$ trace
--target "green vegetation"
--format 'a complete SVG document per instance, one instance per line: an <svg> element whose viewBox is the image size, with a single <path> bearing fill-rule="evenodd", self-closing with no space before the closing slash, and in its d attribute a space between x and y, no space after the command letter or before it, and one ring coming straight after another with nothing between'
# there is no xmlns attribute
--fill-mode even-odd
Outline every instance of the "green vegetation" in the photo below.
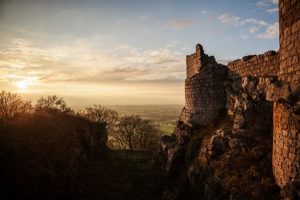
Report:
<svg viewBox="0 0 300 200"><path fill-rule="evenodd" d="M165 135L171 135L173 132L176 125L177 124L169 123L171 124L167 123L161 123L159 124L160 126L160 131Z"/></svg>

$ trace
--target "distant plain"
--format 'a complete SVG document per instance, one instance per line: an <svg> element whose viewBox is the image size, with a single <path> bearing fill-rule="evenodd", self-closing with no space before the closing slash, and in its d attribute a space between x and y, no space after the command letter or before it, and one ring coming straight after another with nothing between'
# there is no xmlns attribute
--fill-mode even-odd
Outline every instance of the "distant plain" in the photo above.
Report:
<svg viewBox="0 0 300 200"><path fill-rule="evenodd" d="M183 106L181 105L110 105L109 108L114 110L120 114L121 115L138 115L142 117L144 119L148 119L153 121L158 124L159 124L161 132L164 134L171 134L173 131L176 123L179 118L181 111L181 110Z"/></svg>

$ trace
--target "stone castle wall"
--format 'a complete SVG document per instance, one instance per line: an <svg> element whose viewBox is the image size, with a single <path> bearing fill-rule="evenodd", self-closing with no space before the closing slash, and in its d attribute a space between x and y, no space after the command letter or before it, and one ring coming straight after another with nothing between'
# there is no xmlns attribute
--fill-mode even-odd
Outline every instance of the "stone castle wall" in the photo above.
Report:
<svg viewBox="0 0 300 200"><path fill-rule="evenodd" d="M287 100L286 101L276 102L274 104L274 113L273 124L274 128L273 145L273 170L276 181L279 186L283 187L294 181L300 181L300 119L295 117L295 102ZM279 78L284 85L285 83L291 94L293 94L293 90L299 89L300 77L300 1L296 0L280 0L279 4L280 24L280 67Z"/></svg>
<svg viewBox="0 0 300 200"><path fill-rule="evenodd" d="M226 103L226 95L225 90L222 89L224 81L226 78L226 67L221 65L215 65L202 69L201 73L197 74L190 78L186 79L185 84L185 106L182 113L181 120L188 124L193 124L193 122L197 122L197 124L204 126L217 119L222 119L225 115L225 111L224 107Z"/></svg>
<svg viewBox="0 0 300 200"><path fill-rule="evenodd" d="M288 184L293 180L299 180L299 176L300 164L299 156L300 150L299 151L300 137L299 131L300 127L299 119L293 116L288 105L278 102L274 102L274 112L273 119L274 125L273 148L273 170L275 178L277 184L282 187Z"/></svg>
<svg viewBox="0 0 300 200"><path fill-rule="evenodd" d="M279 56L277 52L273 51L269 51L261 55L246 56L241 59L228 63L229 75L233 77L236 76L244 77L249 76L261 77L268 76L277 76L277 75L279 71Z"/></svg>
<svg viewBox="0 0 300 200"><path fill-rule="evenodd" d="M273 109L270 113L273 114L273 170L275 178L277 184L282 188L295 182L300 182L300 0L279 0L280 32L280 46L279 53L272 50L261 55L247 56L243 58L229 63L227 67L217 64L214 57L205 55L201 45L197 45L196 53L186 56L187 72L187 78L185 82L185 98L186 104L182 111L180 120L187 125L195 125L193 124L207 125L215 120L222 119L225 114L224 109L232 107L234 113L238 103L244 108L248 101L244 100L245 95L253 100L252 104L256 106L256 102L263 100L264 101L274 102ZM243 118L247 119L247 113L249 109L243 110ZM257 124L258 117L257 117L252 124ZM229 102L233 100L232 106Z"/></svg>
<svg viewBox="0 0 300 200"><path fill-rule="evenodd" d="M197 124L203 126L207 125L212 121L223 118L225 114L226 94L224 89L222 89L225 78L226 80L227 71L225 66L219 64L218 65L213 56L209 56L205 54L202 46L199 43L196 47L196 53L186 56L187 70L187 77L185 81L185 107L183 108L180 120L189 125Z"/></svg>
<svg viewBox="0 0 300 200"><path fill-rule="evenodd" d="M286 82L293 84L300 84L300 13L300 0L280 0L279 7L279 11L280 19L279 17L280 27L280 71L279 76L280 74L280 79Z"/></svg>
<svg viewBox="0 0 300 200"><path fill-rule="evenodd" d="M210 64L217 64L214 57L213 56L209 56L205 54L203 49L202 45L198 44L196 46L196 52L190 55L187 55L186 58L186 64L187 78L190 78L200 72L202 68Z"/></svg>
<svg viewBox="0 0 300 200"><path fill-rule="evenodd" d="M196 50L197 51L193 54L189 55L186 56L186 64L187 70L186 68L187 74L187 78L189 78L196 74L198 74L200 70L201 62L200 64L201 57L201 53L200 46L197 45Z"/></svg>
<svg viewBox="0 0 300 200"><path fill-rule="evenodd" d="M243 130L260 132L268 134L272 131L273 121L273 114L272 103L266 100L267 93L273 83L277 81L279 70L279 54L275 51L269 51L259 55L249 55L235 61L228 63L228 81L230 85L227 89L227 101L226 105L227 113L233 120L233 130L236 131Z"/></svg>

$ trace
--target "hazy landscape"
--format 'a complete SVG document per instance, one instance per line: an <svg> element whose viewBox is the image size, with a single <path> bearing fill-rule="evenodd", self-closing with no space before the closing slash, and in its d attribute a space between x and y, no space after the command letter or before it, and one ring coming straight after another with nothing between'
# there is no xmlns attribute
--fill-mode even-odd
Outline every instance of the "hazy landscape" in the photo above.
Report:
<svg viewBox="0 0 300 200"><path fill-rule="evenodd" d="M212 200L300 200L300 0L92 0L0 0L0 200Z"/></svg>
<svg viewBox="0 0 300 200"><path fill-rule="evenodd" d="M173 132L180 115L183 105L144 105L146 106L138 105L116 105L112 106L106 106L118 112L119 114L124 115L138 115L145 119L148 119L153 121L159 125L162 132L164 134L170 135Z"/></svg>
<svg viewBox="0 0 300 200"><path fill-rule="evenodd" d="M153 121L159 125L162 132L164 134L170 135L174 130L176 124L181 113L181 111L183 107L183 105L102 105L104 106L113 110L114 110L121 115L137 115L144 119L148 119L152 121ZM86 107L80 106L75 106L74 109L78 111L79 111L85 108Z"/></svg>

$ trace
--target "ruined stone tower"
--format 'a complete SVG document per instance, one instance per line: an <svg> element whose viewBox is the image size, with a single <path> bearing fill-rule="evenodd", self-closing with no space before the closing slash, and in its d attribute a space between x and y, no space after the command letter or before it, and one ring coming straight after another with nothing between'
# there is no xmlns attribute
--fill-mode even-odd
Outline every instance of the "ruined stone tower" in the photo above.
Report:
<svg viewBox="0 0 300 200"><path fill-rule="evenodd" d="M223 118L225 115L225 111L226 97L225 90L219 88L223 88L223 83L226 78L226 66L221 65L216 62L214 56L209 56L204 53L203 47L199 44L197 44L195 53L187 56L186 59L187 73L187 77L185 81L185 106L182 111L181 118L180 120L187 124L191 126L196 124L202 126L206 126L211 122Z"/></svg>
<svg viewBox="0 0 300 200"><path fill-rule="evenodd" d="M279 4L280 26L280 67L279 78L285 88L288 88L289 97L288 99L284 99L284 93L280 99L274 103L274 118L273 124L274 128L273 143L273 167L274 175L277 183L281 188L292 182L299 181L300 177L300 130L299 107L297 107L297 100L299 102L299 94L300 72L300 1L296 0L280 0Z"/></svg>

